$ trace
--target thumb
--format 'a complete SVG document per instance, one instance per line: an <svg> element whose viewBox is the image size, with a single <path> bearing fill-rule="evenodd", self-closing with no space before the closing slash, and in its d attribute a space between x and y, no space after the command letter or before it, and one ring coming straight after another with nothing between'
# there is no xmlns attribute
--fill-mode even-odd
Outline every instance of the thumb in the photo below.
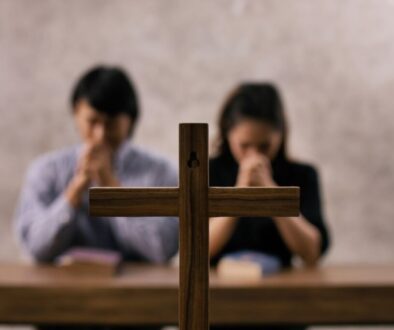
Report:
<svg viewBox="0 0 394 330"><path fill-rule="evenodd" d="M103 125L96 125L98 126L94 127L93 133L93 137L92 141L94 145L102 144L104 141L104 129Z"/></svg>

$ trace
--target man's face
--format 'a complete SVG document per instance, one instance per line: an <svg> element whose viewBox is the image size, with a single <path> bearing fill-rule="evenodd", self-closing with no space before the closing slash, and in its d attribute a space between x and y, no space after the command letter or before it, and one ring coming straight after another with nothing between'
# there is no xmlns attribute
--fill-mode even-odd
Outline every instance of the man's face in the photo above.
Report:
<svg viewBox="0 0 394 330"><path fill-rule="evenodd" d="M127 139L132 123L131 118L126 114L120 114L114 117L110 117L105 114L98 111L89 104L86 100L82 99L76 105L74 111L74 119L79 133L83 142L88 144L92 144L96 145L101 144L108 144L115 151L120 145L123 142Z"/></svg>

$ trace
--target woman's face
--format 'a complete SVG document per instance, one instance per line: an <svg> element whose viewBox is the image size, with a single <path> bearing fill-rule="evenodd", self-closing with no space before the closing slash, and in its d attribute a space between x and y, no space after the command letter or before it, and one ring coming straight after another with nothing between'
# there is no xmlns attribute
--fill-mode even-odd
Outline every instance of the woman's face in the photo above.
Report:
<svg viewBox="0 0 394 330"><path fill-rule="evenodd" d="M230 130L227 136L231 153L238 163L239 163L247 156L254 153L259 153L264 155L272 161L276 156L279 150L282 140L282 133L277 129L276 129L269 123L262 121L250 119L243 119Z"/></svg>

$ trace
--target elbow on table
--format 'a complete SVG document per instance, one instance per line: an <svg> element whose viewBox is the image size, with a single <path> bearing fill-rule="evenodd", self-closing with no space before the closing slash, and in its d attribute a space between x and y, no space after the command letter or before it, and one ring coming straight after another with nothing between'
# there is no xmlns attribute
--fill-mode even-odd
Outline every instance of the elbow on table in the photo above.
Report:
<svg viewBox="0 0 394 330"><path fill-rule="evenodd" d="M174 240L171 244L168 242L164 240L162 240L151 252L147 257L148 260L153 263L158 264L164 264L170 261L171 258L175 256L178 251L178 241Z"/></svg>
<svg viewBox="0 0 394 330"><path fill-rule="evenodd" d="M315 248L317 249L312 249L309 253L302 256L302 258L306 267L312 267L310 268L317 267L321 260L323 256L323 251L322 253L321 248Z"/></svg>
<svg viewBox="0 0 394 330"><path fill-rule="evenodd" d="M310 268L314 268L318 266L320 259L320 255L316 256L312 256L306 257L304 259L304 263L306 267Z"/></svg>
<svg viewBox="0 0 394 330"><path fill-rule="evenodd" d="M36 263L48 264L53 263L57 255L47 247L43 244L39 244L34 240L30 239L28 235L20 235L19 240L23 250L28 256L31 259Z"/></svg>
<svg viewBox="0 0 394 330"><path fill-rule="evenodd" d="M24 249L25 251L28 255L35 263L42 264L53 264L56 257L57 256L52 253L41 247L38 247L28 243L24 243Z"/></svg>
<svg viewBox="0 0 394 330"><path fill-rule="evenodd" d="M171 259L172 255L171 253L171 255L162 251L157 251L155 252L150 254L146 257L149 262L156 264L164 264L168 262Z"/></svg>
<svg viewBox="0 0 394 330"><path fill-rule="evenodd" d="M23 254L33 261L39 263L50 263L53 259L49 255L43 248L38 246L30 239L27 231L23 231L20 227L16 227L15 230L16 237Z"/></svg>

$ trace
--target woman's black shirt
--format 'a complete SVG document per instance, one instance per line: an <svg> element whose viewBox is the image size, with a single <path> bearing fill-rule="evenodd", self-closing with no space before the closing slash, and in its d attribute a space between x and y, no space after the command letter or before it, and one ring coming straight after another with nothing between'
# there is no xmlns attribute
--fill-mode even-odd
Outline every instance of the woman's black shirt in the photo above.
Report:
<svg viewBox="0 0 394 330"><path fill-rule="evenodd" d="M296 186L300 187L300 210L302 215L320 231L322 239L321 250L322 254L326 251L329 245L329 236L322 212L318 174L316 170L310 165L287 161L288 160L277 160L272 163L273 177L276 183L280 186ZM241 218L237 223L236 228L231 238L217 256L212 260L212 264L216 264L223 255L232 252L242 250L253 250L277 256L282 262L283 266L289 266L291 262L292 253L286 245L279 232L272 218L262 217L264 218ZM238 170L238 165L232 156L219 156L211 159L209 168L210 186L234 186L236 182Z"/></svg>

